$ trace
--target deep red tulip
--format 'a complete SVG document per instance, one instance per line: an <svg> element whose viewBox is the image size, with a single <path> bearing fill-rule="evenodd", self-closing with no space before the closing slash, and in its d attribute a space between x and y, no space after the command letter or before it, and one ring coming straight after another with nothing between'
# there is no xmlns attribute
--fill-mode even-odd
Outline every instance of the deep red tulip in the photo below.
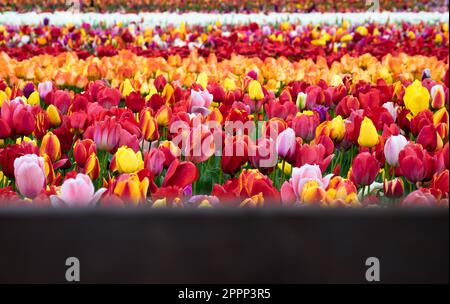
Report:
<svg viewBox="0 0 450 304"><path fill-rule="evenodd" d="M126 105L132 112L136 113L141 111L145 105L145 100L141 95L139 92L132 92L126 97L125 102Z"/></svg>
<svg viewBox="0 0 450 304"><path fill-rule="evenodd" d="M247 136L235 136L231 137L226 137L221 159L221 167L224 173L232 175L236 174L240 170L242 165L248 161L248 140Z"/></svg>
<svg viewBox="0 0 450 304"><path fill-rule="evenodd" d="M361 186L368 185L372 184L375 180L380 168L378 160L371 154L367 152L362 152L357 155L353 160L350 175L350 179L356 184Z"/></svg>
<svg viewBox="0 0 450 304"><path fill-rule="evenodd" d="M52 93L51 98L51 104L58 108L58 109L62 114L66 114L68 110L71 103L71 99L70 95L68 91L61 90L57 90Z"/></svg>

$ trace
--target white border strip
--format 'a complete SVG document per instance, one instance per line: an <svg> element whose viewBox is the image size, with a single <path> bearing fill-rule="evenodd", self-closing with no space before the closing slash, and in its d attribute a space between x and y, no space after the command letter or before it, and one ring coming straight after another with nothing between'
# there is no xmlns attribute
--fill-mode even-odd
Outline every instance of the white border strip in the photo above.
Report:
<svg viewBox="0 0 450 304"><path fill-rule="evenodd" d="M360 13L295 13L245 14L231 13L225 14L203 13L195 13L195 12L179 14L166 12L162 13L146 13L132 14L110 13L84 13L76 14L68 12L44 13L37 13L33 12L27 13L5 12L0 14L0 24L7 24L16 25L27 24L31 25L43 22L44 18L48 18L51 24L58 25L63 25L70 22L75 25L79 25L83 23L96 24L104 21L108 27L121 21L125 24L143 21L142 24L146 26L164 26L168 24L178 25L182 22L189 24L206 25L219 21L223 24L237 24L253 22L261 24L272 24L287 21L294 23L309 24L321 24L323 23L334 24L338 23L344 19L352 23L360 23L368 21L383 23L389 20L391 22L399 22L406 21L414 23L423 22L431 23L442 22L449 23L449 13L429 12L412 13L408 12L390 12L374 13L370 12Z"/></svg>

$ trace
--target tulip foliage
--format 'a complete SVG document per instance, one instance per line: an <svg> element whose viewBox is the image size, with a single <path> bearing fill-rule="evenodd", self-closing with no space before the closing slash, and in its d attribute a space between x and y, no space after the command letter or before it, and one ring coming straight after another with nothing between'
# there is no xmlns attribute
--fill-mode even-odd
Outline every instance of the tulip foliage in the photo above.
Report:
<svg viewBox="0 0 450 304"><path fill-rule="evenodd" d="M449 206L449 112L448 24L362 24L353 26L348 23L318 27L285 23L275 25L211 25L207 28L185 26L150 29L119 25L110 28L89 26L21 26L18 31L29 39L18 45L13 25L0 28L0 80L0 205L79 206L218 207L307 206L338 207L393 206ZM26 53L18 49L30 48Z"/></svg>

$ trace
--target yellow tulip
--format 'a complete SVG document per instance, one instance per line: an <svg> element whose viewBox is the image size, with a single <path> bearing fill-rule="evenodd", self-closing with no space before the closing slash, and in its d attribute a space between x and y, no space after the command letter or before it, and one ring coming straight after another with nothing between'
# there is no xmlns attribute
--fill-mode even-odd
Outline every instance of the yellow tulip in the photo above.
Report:
<svg viewBox="0 0 450 304"><path fill-rule="evenodd" d="M134 92L134 89L129 79L125 79L125 81L123 83L122 91L122 95L123 97L127 97L131 92Z"/></svg>
<svg viewBox="0 0 450 304"><path fill-rule="evenodd" d="M196 83L201 85L204 88L202 89L206 89L207 88L208 78L207 74L204 72L202 72L198 75Z"/></svg>
<svg viewBox="0 0 450 304"><path fill-rule="evenodd" d="M340 141L344 138L345 134L345 123L341 116L339 114L338 116L332 119L331 122L330 126L331 130L330 132L330 136L333 140Z"/></svg>
<svg viewBox="0 0 450 304"><path fill-rule="evenodd" d="M403 98L406 108L410 110L413 116L417 115L419 113L424 110L429 108L430 94L427 88L423 87L419 80L416 80L405 89L405 93Z"/></svg>
<svg viewBox="0 0 450 304"><path fill-rule="evenodd" d="M61 117L59 113L57 108L52 104L50 105L49 105L46 111L49 116L50 122L53 127L56 127L60 125L61 123Z"/></svg>
<svg viewBox="0 0 450 304"><path fill-rule="evenodd" d="M261 84L257 81L256 80L252 80L249 85L248 88L249 95L252 100L260 100L264 98L264 94L262 90Z"/></svg>
<svg viewBox="0 0 450 304"><path fill-rule="evenodd" d="M31 93L28 98L27 101L28 104L34 106L34 105L38 105L40 103L40 99L39 92L37 91L35 91Z"/></svg>
<svg viewBox="0 0 450 304"><path fill-rule="evenodd" d="M130 148L126 146L121 146L117 151L115 155L116 166L119 173L134 173L138 171L143 169L144 164L140 150L136 153Z"/></svg>
<svg viewBox="0 0 450 304"><path fill-rule="evenodd" d="M325 198L326 197L326 193L324 189L318 185L317 181L310 180L303 187L301 195L301 201L307 204L321 204Z"/></svg>
<svg viewBox="0 0 450 304"><path fill-rule="evenodd" d="M364 147L366 147L370 148L374 146L378 143L378 135L377 130L372 121L367 117L365 117L361 124L360 133L358 139L358 144Z"/></svg>
<svg viewBox="0 0 450 304"><path fill-rule="evenodd" d="M232 79L228 78L226 78L224 82L224 89L227 90L234 90L236 89L236 85L234 81Z"/></svg>
<svg viewBox="0 0 450 304"><path fill-rule="evenodd" d="M7 100L8 100L8 96L4 91L0 90L0 109L2 106L4 101Z"/></svg>

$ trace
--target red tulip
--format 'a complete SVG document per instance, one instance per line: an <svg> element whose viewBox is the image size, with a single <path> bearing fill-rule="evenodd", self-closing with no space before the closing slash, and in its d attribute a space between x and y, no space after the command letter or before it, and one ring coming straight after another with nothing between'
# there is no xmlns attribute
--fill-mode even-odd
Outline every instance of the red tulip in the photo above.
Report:
<svg viewBox="0 0 450 304"><path fill-rule="evenodd" d="M131 111L136 113L141 111L145 105L145 100L141 95L139 92L132 92L126 97L125 101L126 107L130 109Z"/></svg>
<svg viewBox="0 0 450 304"><path fill-rule="evenodd" d="M109 118L108 118L101 122L94 122L94 125L92 127L92 137L98 149L103 151L112 152L118 146L122 130L121 125L117 122L115 118Z"/></svg>
<svg viewBox="0 0 450 304"><path fill-rule="evenodd" d="M399 164L401 174L407 179L412 182L417 182L426 179L431 178L432 173L435 165L435 159L428 154L426 150L423 149L421 145L413 143L409 143L399 154Z"/></svg>
<svg viewBox="0 0 450 304"><path fill-rule="evenodd" d="M193 163L185 161L180 161L176 158L169 167L166 174L161 187L174 186L178 187L183 188L188 185L192 184L198 178L199 174L197 167Z"/></svg>
<svg viewBox="0 0 450 304"><path fill-rule="evenodd" d="M122 97L120 91L114 88L104 87L104 88L97 92L96 99L99 105L106 109L109 109L115 106L118 106L121 98Z"/></svg>
<svg viewBox="0 0 450 304"><path fill-rule="evenodd" d="M70 115L70 123L71 127L77 130L83 131L86 125L87 121L87 115L85 112L79 111L81 112L75 112Z"/></svg>
<svg viewBox="0 0 450 304"><path fill-rule="evenodd" d="M430 184L430 189L438 190L443 196L448 197L449 191L449 170L447 169L439 173L434 174Z"/></svg>
<svg viewBox="0 0 450 304"><path fill-rule="evenodd" d="M421 189L411 192L401 203L402 206L409 207L426 207L435 206L439 203L435 196L432 195L428 189L422 188Z"/></svg>
<svg viewBox="0 0 450 304"><path fill-rule="evenodd" d="M399 178L395 178L395 179L389 181L385 179L383 184L383 188L385 196L391 198L398 198L404 195L404 187L403 180Z"/></svg>
<svg viewBox="0 0 450 304"><path fill-rule="evenodd" d="M82 139L84 140L80 140L75 143L73 153L74 159L77 164L80 168L84 168L86 165L87 160L91 154L95 154L96 152L96 147L94 142L90 139Z"/></svg>
<svg viewBox="0 0 450 304"><path fill-rule="evenodd" d="M0 139L8 138L11 134L11 129L7 122L4 119L0 118Z"/></svg>
<svg viewBox="0 0 450 304"><path fill-rule="evenodd" d="M360 104L358 99L355 97L348 95L350 96L345 96L337 105L337 106L335 110L336 115L340 115L344 118L345 118L349 117L352 111L356 111L360 108Z"/></svg>
<svg viewBox="0 0 450 304"><path fill-rule="evenodd" d="M162 151L158 149L152 148L149 152L145 153L144 160L144 167L150 171L154 176L157 176L162 172L165 159L165 155Z"/></svg>
<svg viewBox="0 0 450 304"><path fill-rule="evenodd" d="M66 114L69 108L71 102L71 98L69 92L67 91L60 90L56 90L51 93L51 104L53 104L62 114ZM49 96L50 94L46 95Z"/></svg>
<svg viewBox="0 0 450 304"><path fill-rule="evenodd" d="M301 137L306 143L314 139L316 129L320 122L319 116L314 114L310 115L306 114L302 114L300 115L296 115L292 120L292 129L294 130L297 137Z"/></svg>
<svg viewBox="0 0 450 304"><path fill-rule="evenodd" d="M296 154L295 167L301 167L306 164L315 165L319 165L322 172L325 172L334 155L332 154L326 156L326 151L325 147L321 144L305 144L300 146Z"/></svg>
<svg viewBox="0 0 450 304"><path fill-rule="evenodd" d="M350 179L356 184L361 186L368 185L372 184L375 180L380 168L378 160L371 154L367 152L362 152L357 155L353 160L350 175Z"/></svg>
<svg viewBox="0 0 450 304"><path fill-rule="evenodd" d="M431 152L436 150L436 149L438 142L438 134L437 134L435 126L433 124L429 124L431 125L424 126L420 131L417 137L416 142L417 144L421 144L425 149Z"/></svg>
<svg viewBox="0 0 450 304"><path fill-rule="evenodd" d="M232 175L236 174L240 170L242 165L248 161L248 136L234 136L232 137L226 137L225 140L224 147L222 152L221 165L223 172Z"/></svg>

